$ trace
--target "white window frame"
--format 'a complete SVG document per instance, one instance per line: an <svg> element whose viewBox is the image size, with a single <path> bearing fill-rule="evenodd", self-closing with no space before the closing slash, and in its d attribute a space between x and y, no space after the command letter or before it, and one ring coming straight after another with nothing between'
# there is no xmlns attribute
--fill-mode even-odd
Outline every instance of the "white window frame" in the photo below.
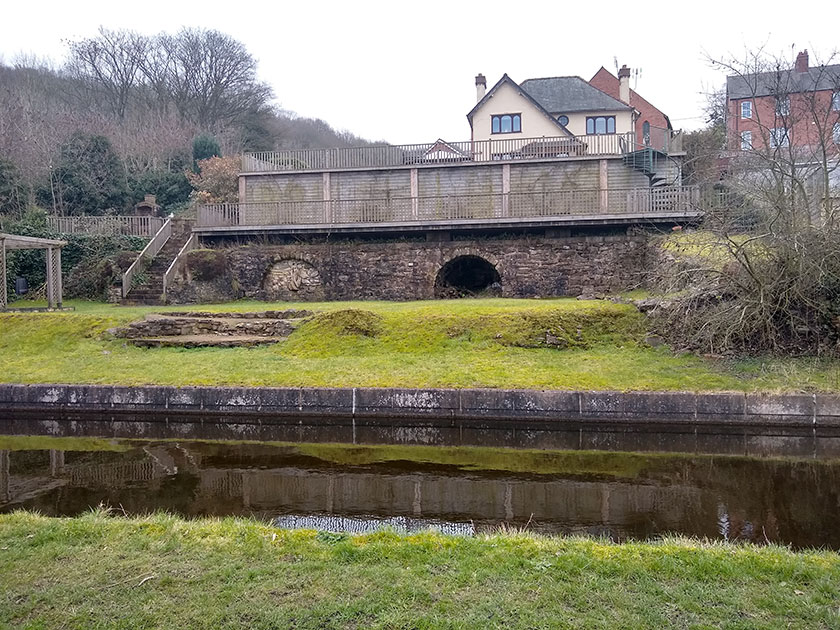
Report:
<svg viewBox="0 0 840 630"><path fill-rule="evenodd" d="M770 148L777 148L788 147L790 144L789 130L783 127L778 128L771 128L769 140L770 142Z"/></svg>
<svg viewBox="0 0 840 630"><path fill-rule="evenodd" d="M752 141L752 131L741 131L741 150L750 150L753 148Z"/></svg>
<svg viewBox="0 0 840 630"><path fill-rule="evenodd" d="M747 100L740 103L740 115L741 119L751 119L753 107L752 106L752 101Z"/></svg>
<svg viewBox="0 0 840 630"><path fill-rule="evenodd" d="M782 116L786 116L790 115L791 108L790 97L786 95L785 97L776 99L776 106L775 110L777 115Z"/></svg>
<svg viewBox="0 0 840 630"><path fill-rule="evenodd" d="M840 91L834 91L832 94L832 111L840 111Z"/></svg>
<svg viewBox="0 0 840 630"><path fill-rule="evenodd" d="M840 122L835 122L833 126L833 139L834 143L840 145Z"/></svg>

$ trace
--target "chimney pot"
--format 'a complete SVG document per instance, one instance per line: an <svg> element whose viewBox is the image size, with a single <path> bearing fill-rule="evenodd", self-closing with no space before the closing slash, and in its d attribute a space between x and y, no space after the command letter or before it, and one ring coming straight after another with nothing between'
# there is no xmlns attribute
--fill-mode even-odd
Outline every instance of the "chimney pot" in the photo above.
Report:
<svg viewBox="0 0 840 630"><path fill-rule="evenodd" d="M809 56L807 50L803 50L802 52L798 53L795 64L795 68L796 72L800 73L809 72Z"/></svg>
<svg viewBox="0 0 840 630"><path fill-rule="evenodd" d="M475 78L476 91L477 97L477 102L481 100L484 96L486 92L486 79L483 74L479 73Z"/></svg>
<svg viewBox="0 0 840 630"><path fill-rule="evenodd" d="M618 73L618 77L621 78L629 78L631 74L630 68L628 68L625 63L621 68Z"/></svg>

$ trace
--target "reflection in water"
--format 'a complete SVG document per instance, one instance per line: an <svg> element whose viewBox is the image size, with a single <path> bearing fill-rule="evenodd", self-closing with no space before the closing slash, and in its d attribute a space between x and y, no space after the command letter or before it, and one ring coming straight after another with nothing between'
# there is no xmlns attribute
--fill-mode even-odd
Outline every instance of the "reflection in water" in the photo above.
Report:
<svg viewBox="0 0 840 630"><path fill-rule="evenodd" d="M606 536L616 540L649 538L671 533L730 540L768 541L840 549L840 529L836 525L840 496L840 462L726 457L585 452L515 451L499 449L438 449L320 445L280 445L214 442L164 442L117 440L86 445L56 437L44 443L44 450L14 450L16 438L7 437L0 452L0 510L28 508L50 515L75 515L101 503L135 514L163 510L186 515L251 515L283 526L361 532L384 528L406 531L434 528L446 533L466 535L507 525L551 533L572 533ZM32 449L31 441L21 447Z"/></svg>

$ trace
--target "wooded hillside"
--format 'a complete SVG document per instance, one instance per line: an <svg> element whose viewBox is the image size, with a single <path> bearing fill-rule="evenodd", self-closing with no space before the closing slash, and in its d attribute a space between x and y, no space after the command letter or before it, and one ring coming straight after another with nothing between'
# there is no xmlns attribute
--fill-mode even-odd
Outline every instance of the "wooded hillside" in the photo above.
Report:
<svg viewBox="0 0 840 630"><path fill-rule="evenodd" d="M67 42L67 59L60 67L36 60L20 60L10 65L0 65L0 214L17 218L35 204L55 214L97 214L123 211L147 194L155 194L166 209L186 202L192 189L183 172L195 168L195 160L208 155L194 155L193 146L217 146L211 154L235 155L243 151L350 146L368 143L350 133L337 131L322 120L300 117L277 106L272 88L257 78L257 63L244 44L218 31L186 28L174 34L143 35L130 31L112 31L102 28L95 37Z"/></svg>

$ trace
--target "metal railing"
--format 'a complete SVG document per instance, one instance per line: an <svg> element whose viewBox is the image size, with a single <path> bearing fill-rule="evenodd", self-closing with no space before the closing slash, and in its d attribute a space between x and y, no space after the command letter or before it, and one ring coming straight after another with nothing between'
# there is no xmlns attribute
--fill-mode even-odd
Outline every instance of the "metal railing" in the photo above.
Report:
<svg viewBox="0 0 840 630"><path fill-rule="evenodd" d="M172 229L171 220L167 218L161 227L154 236L144 248L136 259L123 275L122 280L122 297L125 298L128 294L132 286L132 283L136 275L140 271L147 260L150 260L157 255L171 236Z"/></svg>
<svg viewBox="0 0 840 630"><path fill-rule="evenodd" d="M198 244L198 238L195 233L191 233L189 237L180 250L164 274L163 279L163 286L162 293L164 302L166 301L167 289L172 283L175 277L185 263L186 259L186 254L196 248Z"/></svg>
<svg viewBox="0 0 840 630"><path fill-rule="evenodd" d="M620 134L523 138L511 138L453 142L439 141L421 144L393 145L375 145L359 147L324 149L308 149L247 153L242 156L242 173L370 168L378 167L431 165L508 160L570 158L589 156L621 155L637 148L635 134L631 132Z"/></svg>
<svg viewBox="0 0 840 630"><path fill-rule="evenodd" d="M347 225L369 223L425 222L443 220L498 219L522 219L569 215L637 214L672 212L689 212L697 209L700 196L696 187L668 186L651 188L564 190L523 193L436 196L432 197L275 202L204 205L199 208L197 227L279 226L286 225Z"/></svg>
<svg viewBox="0 0 840 630"><path fill-rule="evenodd" d="M163 218L147 216L114 216L83 216L63 217L51 216L47 217L47 224L50 229L63 234L74 234L78 233L104 235L124 235L144 237L153 237L165 222Z"/></svg>

